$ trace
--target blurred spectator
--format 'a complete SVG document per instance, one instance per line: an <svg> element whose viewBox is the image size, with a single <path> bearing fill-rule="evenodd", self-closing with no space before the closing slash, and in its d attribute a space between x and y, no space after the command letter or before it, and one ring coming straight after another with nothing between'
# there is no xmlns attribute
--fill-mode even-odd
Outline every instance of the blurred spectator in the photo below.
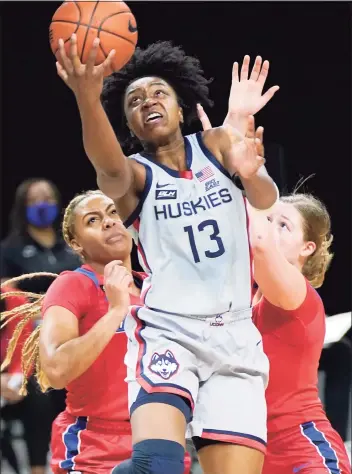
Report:
<svg viewBox="0 0 352 474"><path fill-rule="evenodd" d="M54 184L47 180L38 178L33 178L20 183L16 191L14 204L10 216L10 232L1 245L1 274L5 280L25 273L40 272L60 273L65 270L73 270L81 264L78 257L71 251L62 238L58 229L58 223L60 219L61 207L59 191ZM41 293L46 291L51 282L51 278L34 279L19 283L19 287L24 290L36 293Z"/></svg>
<svg viewBox="0 0 352 474"><path fill-rule="evenodd" d="M2 434L2 442L1 446L2 456L6 458L16 473L20 473L17 461L11 442L11 423L15 420L19 420L23 423L24 439L27 448L29 463L31 467L31 474L45 474L53 414L52 405L49 398L39 391L32 380L28 387L28 394L25 398L17 394L22 382L21 361L21 351L23 343L33 329L33 323L29 322L24 328L19 338L19 344L15 351L10 365L1 374L1 418L5 428ZM1 349L1 363L5 360L8 343L18 323L17 318L8 323L1 331L0 335ZM2 311L13 309L27 301L21 296L12 296L2 302ZM2 287L1 293L16 291L9 287Z"/></svg>

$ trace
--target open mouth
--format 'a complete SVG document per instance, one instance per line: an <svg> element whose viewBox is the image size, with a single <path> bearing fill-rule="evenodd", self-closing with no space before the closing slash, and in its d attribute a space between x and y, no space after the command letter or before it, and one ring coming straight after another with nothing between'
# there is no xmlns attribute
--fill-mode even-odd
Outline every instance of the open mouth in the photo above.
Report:
<svg viewBox="0 0 352 474"><path fill-rule="evenodd" d="M159 112L152 112L148 114L145 120L145 123L156 123L160 121L163 117Z"/></svg>

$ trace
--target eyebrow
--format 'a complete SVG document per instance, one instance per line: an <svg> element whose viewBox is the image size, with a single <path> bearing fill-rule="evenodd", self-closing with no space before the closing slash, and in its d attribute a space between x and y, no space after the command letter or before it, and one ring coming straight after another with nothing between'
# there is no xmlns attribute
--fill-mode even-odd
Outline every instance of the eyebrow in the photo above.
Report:
<svg viewBox="0 0 352 474"><path fill-rule="evenodd" d="M85 214L84 213L83 219L84 219L88 216L93 214L97 214L100 212L95 210L96 211L90 211ZM107 211L112 207L115 205L112 203L110 204L106 207L105 211Z"/></svg>
<svg viewBox="0 0 352 474"><path fill-rule="evenodd" d="M285 219L291 223L292 224L294 223L290 220L292 219L290 219L286 216L282 214L281 217Z"/></svg>
<svg viewBox="0 0 352 474"><path fill-rule="evenodd" d="M149 84L150 86L159 85L166 87L166 84L162 82L158 81L159 82L155 81ZM133 89L127 93L128 96L134 92L138 91L137 90L141 89L141 87L136 87L138 88Z"/></svg>

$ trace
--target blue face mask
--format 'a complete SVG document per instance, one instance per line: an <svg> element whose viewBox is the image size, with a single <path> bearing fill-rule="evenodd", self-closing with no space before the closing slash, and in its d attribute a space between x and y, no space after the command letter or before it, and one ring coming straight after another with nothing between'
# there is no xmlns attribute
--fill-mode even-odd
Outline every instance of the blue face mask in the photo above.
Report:
<svg viewBox="0 0 352 474"><path fill-rule="evenodd" d="M59 210L57 204L52 204L45 202L41 202L30 206L27 206L26 211L27 221L32 225L36 227L42 228L49 227L55 220L58 215Z"/></svg>

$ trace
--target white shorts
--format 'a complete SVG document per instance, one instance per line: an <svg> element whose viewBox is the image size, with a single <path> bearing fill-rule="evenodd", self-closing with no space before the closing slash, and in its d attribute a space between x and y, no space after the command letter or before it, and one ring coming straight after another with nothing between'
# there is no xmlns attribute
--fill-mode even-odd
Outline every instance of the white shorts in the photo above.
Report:
<svg viewBox="0 0 352 474"><path fill-rule="evenodd" d="M125 361L129 386L129 407L135 402L141 387L148 393L170 393L182 396L188 400L193 410L193 418L189 426L189 436L214 440L243 445L265 452L266 448L266 412L265 390L268 382L269 362L263 351L261 335L253 323L251 309L238 313L229 312L219 315L200 318L159 312L143 307L132 307L125 321L125 330L128 337L128 348Z"/></svg>

